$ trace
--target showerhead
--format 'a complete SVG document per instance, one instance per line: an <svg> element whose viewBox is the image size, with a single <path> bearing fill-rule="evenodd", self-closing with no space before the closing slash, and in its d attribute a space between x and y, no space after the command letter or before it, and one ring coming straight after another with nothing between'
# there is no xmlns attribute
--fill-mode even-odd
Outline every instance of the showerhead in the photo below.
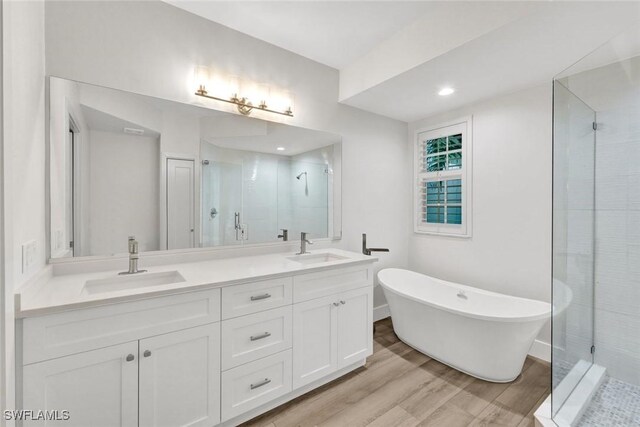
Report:
<svg viewBox="0 0 640 427"><path fill-rule="evenodd" d="M296 176L296 179L300 180L303 175L305 175L306 177L307 173L306 171L304 172L303 172Z"/></svg>

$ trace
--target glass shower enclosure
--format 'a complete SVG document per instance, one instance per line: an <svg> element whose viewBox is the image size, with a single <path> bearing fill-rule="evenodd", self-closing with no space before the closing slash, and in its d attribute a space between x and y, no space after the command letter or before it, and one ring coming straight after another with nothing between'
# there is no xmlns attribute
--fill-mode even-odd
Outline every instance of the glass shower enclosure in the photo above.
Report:
<svg viewBox="0 0 640 427"><path fill-rule="evenodd" d="M557 426L640 426L640 29L636 26L597 49L554 79L553 130L554 147L552 377L551 415Z"/></svg>

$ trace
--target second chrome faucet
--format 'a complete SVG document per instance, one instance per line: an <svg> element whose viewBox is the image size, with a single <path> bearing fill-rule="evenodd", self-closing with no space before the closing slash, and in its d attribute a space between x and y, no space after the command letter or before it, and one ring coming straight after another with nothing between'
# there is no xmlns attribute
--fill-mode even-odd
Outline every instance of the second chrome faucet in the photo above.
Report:
<svg viewBox="0 0 640 427"><path fill-rule="evenodd" d="M135 236L129 236L128 241L129 263L129 267L128 271L122 272L118 275L126 275L135 274L139 273L146 272L146 270L138 270L138 262L139 258L138 251L138 242L135 238Z"/></svg>
<svg viewBox="0 0 640 427"><path fill-rule="evenodd" d="M308 244L313 246L313 242L307 238L307 232L301 232L301 241L300 252L296 253L296 255L300 255L308 253L306 245Z"/></svg>

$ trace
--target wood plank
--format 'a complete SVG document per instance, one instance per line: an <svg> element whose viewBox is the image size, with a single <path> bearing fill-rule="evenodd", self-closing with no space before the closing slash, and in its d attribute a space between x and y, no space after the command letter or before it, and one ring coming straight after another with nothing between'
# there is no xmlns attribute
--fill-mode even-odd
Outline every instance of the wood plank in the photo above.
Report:
<svg viewBox="0 0 640 427"><path fill-rule="evenodd" d="M367 425L367 427L414 427L420 422L399 406L395 406L377 418Z"/></svg>
<svg viewBox="0 0 640 427"><path fill-rule="evenodd" d="M430 359L426 356L421 354L410 348L404 349L404 344L400 343L394 348L399 354L389 350L390 357L362 370L356 377L329 388L313 401L303 401L299 404L276 416L274 420L276 426L303 425L317 425L344 409L361 401L368 401L369 395L404 373L411 371L421 364Z"/></svg>
<svg viewBox="0 0 640 427"><path fill-rule="evenodd" d="M428 370L421 369L422 365L412 369L400 376L396 376L393 380L388 382L383 386L368 394L365 399L361 399L354 401L344 409L333 416L325 420L320 426L348 426L353 427L364 426L371 422L386 412L398 403L419 392L420 390L436 379Z"/></svg>
<svg viewBox="0 0 640 427"><path fill-rule="evenodd" d="M534 362L517 380L513 382L488 406L479 414L477 419L470 425L477 426L493 425L508 426L517 426L527 415L536 404L540 398L548 389L550 376L548 367L541 363Z"/></svg>
<svg viewBox="0 0 640 427"><path fill-rule="evenodd" d="M511 383L495 383L482 380L477 378L473 378L472 382L452 398L448 403L456 406L464 411L477 417L481 412L509 387ZM534 360L527 358L523 366L523 373L534 364Z"/></svg>
<svg viewBox="0 0 640 427"><path fill-rule="evenodd" d="M542 364L536 362L529 368L501 394L497 397L495 401L525 416L532 408L550 386L550 381L549 368Z"/></svg>
<svg viewBox="0 0 640 427"><path fill-rule="evenodd" d="M453 397L448 403L476 417L499 396L503 392L509 387L509 383L493 383L474 378L471 383Z"/></svg>
<svg viewBox="0 0 640 427"><path fill-rule="evenodd" d="M471 427L500 426L508 426L515 427L521 422L524 416L499 403L493 402L472 422L468 425Z"/></svg>
<svg viewBox="0 0 640 427"><path fill-rule="evenodd" d="M474 416L464 411L458 407L449 403L445 403L439 407L430 415L421 422L418 426L427 426L440 427L444 426L449 427L466 427L475 419Z"/></svg>
<svg viewBox="0 0 640 427"><path fill-rule="evenodd" d="M421 367L426 371L430 373L433 378L429 383L400 403L400 406L419 420L423 420L429 416L441 406L448 401L470 383L473 381L473 377L451 368L433 359Z"/></svg>
<svg viewBox="0 0 640 427"><path fill-rule="evenodd" d="M552 390L549 387L541 397L532 408L525 418L518 424L518 427L535 427L535 419L534 414L537 409L541 406Z"/></svg>

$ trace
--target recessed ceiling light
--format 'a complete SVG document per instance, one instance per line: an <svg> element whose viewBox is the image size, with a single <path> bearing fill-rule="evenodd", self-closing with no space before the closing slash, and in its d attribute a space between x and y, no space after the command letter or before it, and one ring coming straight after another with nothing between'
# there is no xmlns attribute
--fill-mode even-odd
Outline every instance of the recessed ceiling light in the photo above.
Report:
<svg viewBox="0 0 640 427"><path fill-rule="evenodd" d="M283 147L277 147L277 151L283 151L286 149Z"/></svg>
<svg viewBox="0 0 640 427"><path fill-rule="evenodd" d="M437 93L441 96L447 96L453 94L455 91L456 90L451 87L444 87Z"/></svg>

